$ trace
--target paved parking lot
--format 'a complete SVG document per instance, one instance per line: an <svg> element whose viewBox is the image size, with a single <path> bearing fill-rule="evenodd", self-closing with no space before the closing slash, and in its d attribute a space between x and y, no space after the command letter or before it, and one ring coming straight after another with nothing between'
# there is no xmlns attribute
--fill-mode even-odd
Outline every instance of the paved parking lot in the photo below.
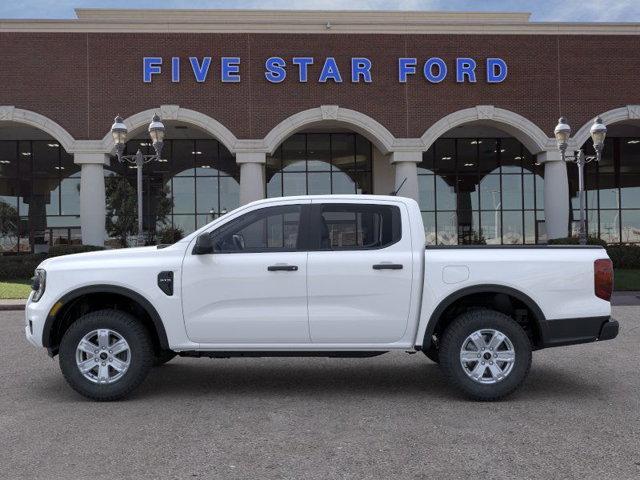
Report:
<svg viewBox="0 0 640 480"><path fill-rule="evenodd" d="M82 399L65 384L56 362L24 341L21 312L0 312L0 478L225 478L317 478L321 479L382 478L422 479L441 478L640 478L640 307L616 307L614 316L621 320L621 336L615 341L536 352L529 380L519 393L500 403L473 403L460 398L444 381L437 366L421 355L394 353L371 359L178 359L154 371L133 397L120 403L99 404Z"/></svg>

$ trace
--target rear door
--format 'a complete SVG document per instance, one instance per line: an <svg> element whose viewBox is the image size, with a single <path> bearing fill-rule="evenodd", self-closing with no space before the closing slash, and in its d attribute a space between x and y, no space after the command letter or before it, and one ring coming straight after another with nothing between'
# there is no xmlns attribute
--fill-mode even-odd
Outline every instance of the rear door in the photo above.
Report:
<svg viewBox="0 0 640 480"><path fill-rule="evenodd" d="M410 232L402 226L408 224L408 214L403 204L393 202L374 204L359 202L347 203L338 201L332 202L327 200L320 203L313 202L310 223L314 233L315 243L308 255L308 303L310 334L313 343L389 343L399 340L403 335L407 326L411 302L413 268Z"/></svg>

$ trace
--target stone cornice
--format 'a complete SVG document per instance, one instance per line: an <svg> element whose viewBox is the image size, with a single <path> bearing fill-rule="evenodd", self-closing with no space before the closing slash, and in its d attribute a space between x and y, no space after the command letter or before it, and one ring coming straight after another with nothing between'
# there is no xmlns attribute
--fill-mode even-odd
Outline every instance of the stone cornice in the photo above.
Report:
<svg viewBox="0 0 640 480"><path fill-rule="evenodd" d="M576 23L530 22L528 13L472 12L355 11L263 10L202 10L76 9L77 19L51 20L0 20L0 32L72 32L199 33L317 33L336 34L358 33L365 34L456 34L605 35L640 35L640 23Z"/></svg>

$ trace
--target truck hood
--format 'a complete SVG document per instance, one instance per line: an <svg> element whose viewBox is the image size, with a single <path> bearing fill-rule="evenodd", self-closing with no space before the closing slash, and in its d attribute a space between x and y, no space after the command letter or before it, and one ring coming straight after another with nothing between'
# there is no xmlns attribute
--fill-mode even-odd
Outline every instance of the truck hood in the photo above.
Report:
<svg viewBox="0 0 640 480"><path fill-rule="evenodd" d="M43 261L38 267L47 270L56 269L60 267L69 268L77 265L78 266L83 264L92 268L101 267L106 267L108 262L114 260L121 261L131 259L147 259L159 256L164 249L159 249L155 246L150 246L146 247L142 247L114 249L65 255L49 258Z"/></svg>

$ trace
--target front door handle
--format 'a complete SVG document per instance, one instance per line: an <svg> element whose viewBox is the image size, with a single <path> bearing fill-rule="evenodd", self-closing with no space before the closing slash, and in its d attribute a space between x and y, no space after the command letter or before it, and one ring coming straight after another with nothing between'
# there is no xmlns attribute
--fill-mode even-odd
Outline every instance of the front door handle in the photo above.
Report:
<svg viewBox="0 0 640 480"><path fill-rule="evenodd" d="M380 264L374 264L373 267L374 270L399 270L403 269L403 265L401 264L386 263L382 263Z"/></svg>
<svg viewBox="0 0 640 480"><path fill-rule="evenodd" d="M272 265L267 267L268 271L296 271L298 270L298 266L292 265Z"/></svg>

